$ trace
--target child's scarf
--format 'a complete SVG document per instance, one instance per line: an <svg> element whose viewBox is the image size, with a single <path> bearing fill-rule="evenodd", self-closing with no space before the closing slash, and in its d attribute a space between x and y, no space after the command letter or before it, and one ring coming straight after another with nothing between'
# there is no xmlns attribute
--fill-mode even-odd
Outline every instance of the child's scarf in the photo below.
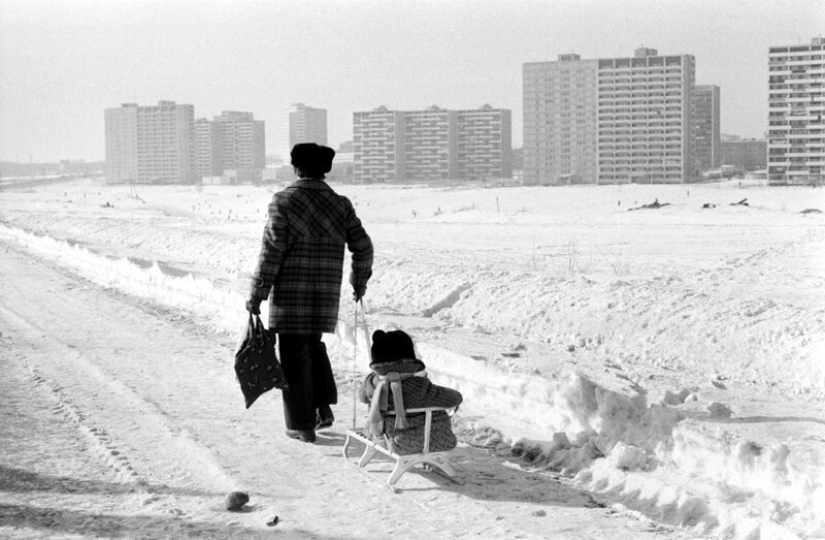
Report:
<svg viewBox="0 0 825 540"><path fill-rule="evenodd" d="M391 372L384 375L378 375L379 381L375 388L370 405L369 418L369 424L371 433L375 435L379 435L384 432L383 417L383 412L388 410L388 390L392 389L396 418L395 425L396 429L407 429L406 411L404 405L401 381L416 376L412 373L405 373Z"/></svg>

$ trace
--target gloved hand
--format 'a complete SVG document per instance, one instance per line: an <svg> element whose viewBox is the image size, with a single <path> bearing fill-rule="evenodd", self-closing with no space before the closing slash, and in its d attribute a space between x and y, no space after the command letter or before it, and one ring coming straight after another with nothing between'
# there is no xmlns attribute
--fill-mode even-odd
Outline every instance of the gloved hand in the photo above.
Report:
<svg viewBox="0 0 825 540"><path fill-rule="evenodd" d="M353 298L356 303L362 300L362 299L365 294L366 289L364 288L355 288L353 292Z"/></svg>
<svg viewBox="0 0 825 540"><path fill-rule="evenodd" d="M260 300L251 299L246 301L246 310L253 315L260 315Z"/></svg>

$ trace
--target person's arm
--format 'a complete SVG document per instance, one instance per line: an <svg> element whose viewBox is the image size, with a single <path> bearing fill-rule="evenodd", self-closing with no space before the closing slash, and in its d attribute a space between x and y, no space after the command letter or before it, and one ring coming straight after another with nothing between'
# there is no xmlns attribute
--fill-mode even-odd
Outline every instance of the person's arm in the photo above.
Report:
<svg viewBox="0 0 825 540"><path fill-rule="evenodd" d="M370 238L364 229L350 202L346 200L347 207L346 232L346 240L347 246L352 255L352 267L350 277L350 282L354 291L354 298L357 303L364 295L367 283L372 274L373 252L373 246Z"/></svg>
<svg viewBox="0 0 825 540"><path fill-rule="evenodd" d="M259 304L268 298L270 290L279 272L286 248L287 230L287 221L284 206L285 200L281 193L277 193L273 198L268 208L268 219L264 229L261 248L257 266L252 278L247 309L254 314L260 314Z"/></svg>

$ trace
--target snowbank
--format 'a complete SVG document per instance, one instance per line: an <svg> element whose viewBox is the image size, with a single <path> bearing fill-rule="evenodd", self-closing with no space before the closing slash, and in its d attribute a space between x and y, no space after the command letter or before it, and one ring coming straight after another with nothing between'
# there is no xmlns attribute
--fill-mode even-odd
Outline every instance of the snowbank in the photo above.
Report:
<svg viewBox="0 0 825 540"><path fill-rule="evenodd" d="M523 467L560 472L619 507L642 512L660 522L693 528L698 532L740 537L819 537L825 535L825 469L820 446L779 443L768 445L737 438L718 426L711 430L700 420L712 416L709 411L689 410L691 391L669 392L656 401L640 383L625 375L598 380L582 372L570 369L546 378L488 360L466 356L426 342L416 343L434 381L462 391L466 401L458 416L458 426L468 443L489 445L518 459ZM1 225L0 234L18 242L21 246L101 284L191 314L212 325L215 331L233 333L244 316L242 294L230 287L159 264L97 254L83 246ZM478 291L467 285L451 286L431 272L422 279L430 280L432 295L406 296L428 317L451 311L454 317L472 317L482 325L501 327L506 316L484 321L489 311L467 299ZM349 370L355 379L367 369L367 331L343 320L336 335L329 339L330 352L340 370ZM558 283L545 277L543 286L523 283L534 278L526 276L506 291L509 296L525 290L551 292ZM656 297L646 309L658 302L678 302L679 292L672 299L643 289L631 292L637 297ZM594 288L611 288L616 284L581 282L579 296L582 302ZM529 314L531 305L553 303L545 297L539 301L526 294L518 302ZM589 340L578 334L576 345L600 347L598 338ZM388 284L379 282L370 292L389 297ZM617 293L615 301L629 303L630 292ZM612 331L622 332L620 324Z"/></svg>

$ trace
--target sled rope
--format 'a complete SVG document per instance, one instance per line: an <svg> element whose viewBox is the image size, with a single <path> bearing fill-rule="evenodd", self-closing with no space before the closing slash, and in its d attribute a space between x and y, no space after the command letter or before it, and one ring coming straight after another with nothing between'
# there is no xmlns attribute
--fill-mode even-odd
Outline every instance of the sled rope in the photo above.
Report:
<svg viewBox="0 0 825 540"><path fill-rule="evenodd" d="M356 302L354 312L354 324L353 331L354 343L353 366L353 372L355 375L352 384L352 429L354 430L356 426L356 409L357 387L358 380L357 361L357 341L358 319L358 302Z"/></svg>
<svg viewBox="0 0 825 540"><path fill-rule="evenodd" d="M356 425L357 388L359 381L357 363L357 351L358 313L358 305L361 304L362 320L362 324L367 348L368 352L370 348L370 335L366 317L366 311L364 307L363 300L359 300L355 305L354 316L354 344L353 367L353 373L355 373L352 386L352 429L355 429Z"/></svg>

